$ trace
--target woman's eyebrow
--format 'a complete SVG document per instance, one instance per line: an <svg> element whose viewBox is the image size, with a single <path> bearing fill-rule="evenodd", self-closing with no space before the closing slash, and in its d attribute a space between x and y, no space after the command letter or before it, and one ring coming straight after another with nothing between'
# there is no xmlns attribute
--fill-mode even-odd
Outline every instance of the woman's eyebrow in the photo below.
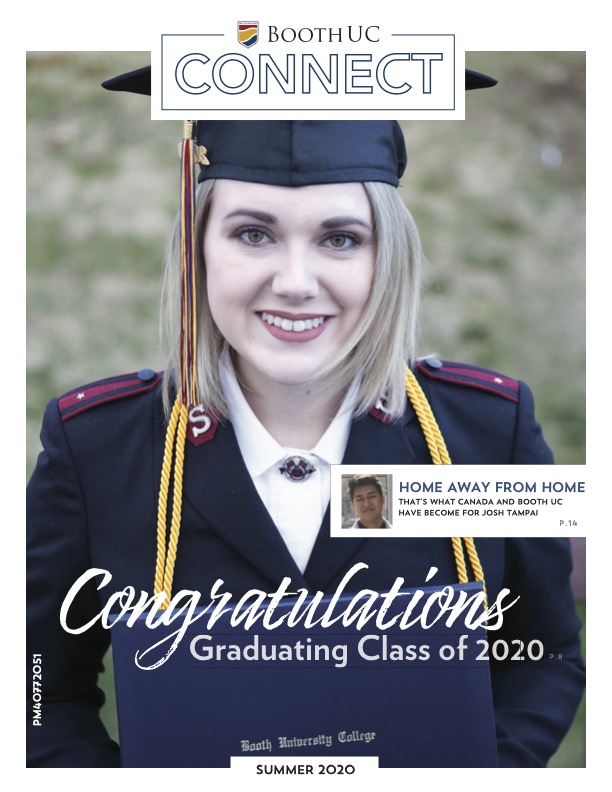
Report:
<svg viewBox="0 0 612 792"><path fill-rule="evenodd" d="M277 222L277 218L270 214L257 210L242 208L238 208L225 216L223 220L228 220L238 216L243 217L249 217L260 222L272 225Z"/></svg>
<svg viewBox="0 0 612 792"><path fill-rule="evenodd" d="M321 223L321 227L327 230L347 226L356 225L364 228L369 231L373 230L371 224L363 220L353 216L339 216L337 217L329 218Z"/></svg>

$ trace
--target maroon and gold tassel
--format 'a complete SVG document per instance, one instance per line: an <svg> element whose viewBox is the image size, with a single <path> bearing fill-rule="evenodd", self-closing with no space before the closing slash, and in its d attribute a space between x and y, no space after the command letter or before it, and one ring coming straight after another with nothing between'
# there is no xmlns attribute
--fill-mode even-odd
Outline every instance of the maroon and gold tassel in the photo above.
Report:
<svg viewBox="0 0 612 792"><path fill-rule="evenodd" d="M196 161L193 134L195 124L191 120L184 123L184 131L181 154L181 339L180 397L183 405L199 405L199 398L196 366L197 356L197 316L196 293L195 252L195 215L196 177L194 172Z"/></svg>
<svg viewBox="0 0 612 792"><path fill-rule="evenodd" d="M185 121L183 139L179 147L181 162L181 204L180 245L181 267L181 318L179 371L177 373L177 395L167 429L158 506L157 539L157 555L154 594L163 594L159 607L164 610L170 601L181 519L183 473L186 437L190 407L200 403L197 369L197 321L198 317L195 248L196 164L208 164L205 147L196 147L194 138L195 121ZM169 540L167 536L167 516L171 477L175 479L172 494L172 512Z"/></svg>

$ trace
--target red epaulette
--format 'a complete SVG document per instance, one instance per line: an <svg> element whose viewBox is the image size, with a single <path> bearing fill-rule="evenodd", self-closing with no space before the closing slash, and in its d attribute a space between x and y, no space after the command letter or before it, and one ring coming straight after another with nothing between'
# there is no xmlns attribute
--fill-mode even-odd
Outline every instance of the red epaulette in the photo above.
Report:
<svg viewBox="0 0 612 792"><path fill-rule="evenodd" d="M61 420L66 421L83 412L92 408L114 401L134 396L154 389L162 379L162 374L149 369L142 369L140 371L91 383L71 391L59 398L58 403Z"/></svg>
<svg viewBox="0 0 612 792"><path fill-rule="evenodd" d="M428 357L417 361L416 370L428 378L493 393L514 402L518 401L519 382L497 372L477 366L441 360L435 357Z"/></svg>

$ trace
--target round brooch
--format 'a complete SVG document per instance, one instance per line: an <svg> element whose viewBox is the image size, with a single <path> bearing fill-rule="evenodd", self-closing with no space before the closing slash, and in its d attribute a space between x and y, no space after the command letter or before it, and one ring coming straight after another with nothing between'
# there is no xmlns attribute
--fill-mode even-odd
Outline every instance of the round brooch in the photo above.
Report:
<svg viewBox="0 0 612 792"><path fill-rule="evenodd" d="M294 482L303 482L317 469L306 459L299 456L289 456L284 460L282 465L279 470L285 477Z"/></svg>

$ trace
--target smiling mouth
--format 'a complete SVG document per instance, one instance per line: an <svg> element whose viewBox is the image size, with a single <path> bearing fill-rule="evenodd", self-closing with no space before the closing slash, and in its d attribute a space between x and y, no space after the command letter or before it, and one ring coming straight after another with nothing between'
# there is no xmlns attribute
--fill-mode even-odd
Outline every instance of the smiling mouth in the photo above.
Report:
<svg viewBox="0 0 612 792"><path fill-rule="evenodd" d="M326 321L326 317L322 316L294 320L266 312L262 312L261 317L267 324L272 325L282 330L291 332L300 333L318 328Z"/></svg>

